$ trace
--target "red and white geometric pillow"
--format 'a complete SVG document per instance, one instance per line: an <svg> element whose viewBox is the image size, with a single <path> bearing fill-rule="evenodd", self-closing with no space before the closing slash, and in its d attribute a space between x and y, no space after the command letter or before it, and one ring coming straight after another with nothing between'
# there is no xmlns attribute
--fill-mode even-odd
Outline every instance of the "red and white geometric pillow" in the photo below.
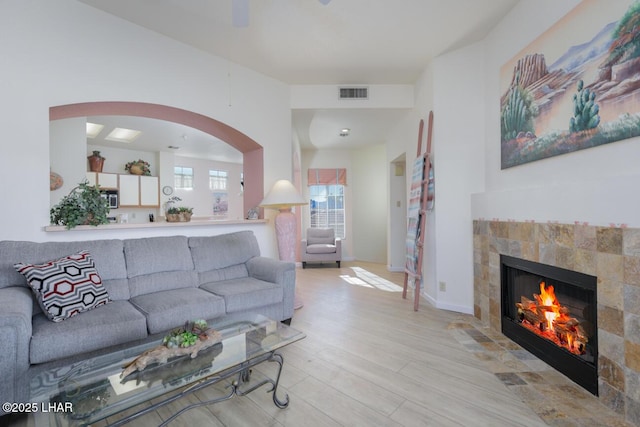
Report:
<svg viewBox="0 0 640 427"><path fill-rule="evenodd" d="M80 313L111 302L109 296L95 267L95 263L88 251L87 250L39 265L19 263L13 264L17 271L25 276L37 299L44 313L51 321L58 322L67 319Z"/></svg>

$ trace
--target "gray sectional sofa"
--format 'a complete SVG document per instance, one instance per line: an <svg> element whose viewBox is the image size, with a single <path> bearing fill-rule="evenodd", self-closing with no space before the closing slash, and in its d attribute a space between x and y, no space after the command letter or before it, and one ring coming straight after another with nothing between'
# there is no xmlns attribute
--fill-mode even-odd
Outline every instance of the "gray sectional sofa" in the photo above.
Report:
<svg viewBox="0 0 640 427"><path fill-rule="evenodd" d="M159 338L168 331L194 319L212 320L231 313L258 313L279 321L290 322L293 313L295 278L295 264L261 257L257 240L250 230L215 236L191 237L182 236L156 237L134 239L55 242L0 241L0 402L25 402L29 376L34 372L78 358L146 340ZM15 263L39 264L85 250L89 251L111 302L81 313L60 322L51 321L42 311L23 275L14 268Z"/></svg>

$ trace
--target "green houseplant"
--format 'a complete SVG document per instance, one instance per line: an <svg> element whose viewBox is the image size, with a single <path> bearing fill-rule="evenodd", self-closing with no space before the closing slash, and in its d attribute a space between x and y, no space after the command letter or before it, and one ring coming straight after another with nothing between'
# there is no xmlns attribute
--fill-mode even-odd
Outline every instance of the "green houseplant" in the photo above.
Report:
<svg viewBox="0 0 640 427"><path fill-rule="evenodd" d="M166 218L167 222L190 222L193 211L193 208L187 207L169 207L166 212Z"/></svg>
<svg viewBox="0 0 640 427"><path fill-rule="evenodd" d="M101 193L98 187L90 185L88 181L84 181L70 191L70 193L62 198L59 203L54 206L50 209L50 220L52 225L64 225L68 230L79 225L91 225L95 226L108 223L107 216L110 210L107 200L101 196Z"/></svg>

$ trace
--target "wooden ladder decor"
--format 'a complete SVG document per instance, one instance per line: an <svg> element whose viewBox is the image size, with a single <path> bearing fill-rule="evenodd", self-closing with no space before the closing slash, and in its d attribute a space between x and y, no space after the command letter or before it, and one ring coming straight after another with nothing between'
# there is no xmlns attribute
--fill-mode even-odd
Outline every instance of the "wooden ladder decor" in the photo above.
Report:
<svg viewBox="0 0 640 427"><path fill-rule="evenodd" d="M427 147L425 153L422 153L422 145L424 121L420 119L418 137L417 157L414 163L408 213L408 229L406 243L407 248L402 299L406 299L409 279L413 280L414 290L414 311L418 310L419 305L420 289L423 281L422 274L426 219L427 212L433 204L433 181L431 154L432 131L433 125L433 111L430 111L428 116Z"/></svg>

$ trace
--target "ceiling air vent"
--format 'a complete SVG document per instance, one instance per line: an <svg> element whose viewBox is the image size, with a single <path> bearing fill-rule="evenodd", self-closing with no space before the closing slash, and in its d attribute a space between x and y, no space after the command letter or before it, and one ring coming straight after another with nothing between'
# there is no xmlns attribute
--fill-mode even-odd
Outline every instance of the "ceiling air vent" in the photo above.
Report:
<svg viewBox="0 0 640 427"><path fill-rule="evenodd" d="M368 87L339 87L339 99L368 99Z"/></svg>

